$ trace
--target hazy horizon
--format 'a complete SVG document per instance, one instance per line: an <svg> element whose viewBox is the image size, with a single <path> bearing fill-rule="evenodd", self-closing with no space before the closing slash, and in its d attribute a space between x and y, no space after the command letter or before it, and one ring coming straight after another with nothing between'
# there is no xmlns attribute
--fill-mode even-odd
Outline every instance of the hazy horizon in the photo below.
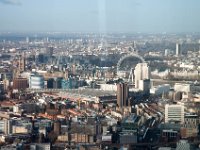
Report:
<svg viewBox="0 0 200 150"><path fill-rule="evenodd" d="M0 11L1 9L0 17L1 21L0 28L0 32L74 32L87 33L91 32L96 33L158 33L179 33L200 32L200 22L198 14L200 14L200 1L196 0L186 1L188 0L169 0L165 1L157 0L85 0L41 0L0 0Z"/></svg>

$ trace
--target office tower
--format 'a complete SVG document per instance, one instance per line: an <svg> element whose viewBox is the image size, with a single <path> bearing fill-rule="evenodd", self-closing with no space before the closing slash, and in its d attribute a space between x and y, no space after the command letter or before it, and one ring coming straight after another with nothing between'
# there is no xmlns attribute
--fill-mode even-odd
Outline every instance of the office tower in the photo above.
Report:
<svg viewBox="0 0 200 150"><path fill-rule="evenodd" d="M44 77L42 75L36 74L31 74L30 78L29 79L29 88L37 89L41 89L44 88Z"/></svg>
<svg viewBox="0 0 200 150"><path fill-rule="evenodd" d="M164 53L164 57L165 55L166 57L172 55L174 53L169 49L165 49Z"/></svg>
<svg viewBox="0 0 200 150"><path fill-rule="evenodd" d="M150 79L150 68L147 63L138 63L135 68L134 72L135 80L135 88L139 89L143 88L139 86L141 85L139 84L140 80Z"/></svg>
<svg viewBox="0 0 200 150"><path fill-rule="evenodd" d="M58 135L61 133L61 122L58 120L57 119L54 123L54 133Z"/></svg>
<svg viewBox="0 0 200 150"><path fill-rule="evenodd" d="M54 87L54 82L55 82L54 78L49 78L47 81L47 88L53 89Z"/></svg>
<svg viewBox="0 0 200 150"><path fill-rule="evenodd" d="M46 40L47 44L49 41L49 37L47 37Z"/></svg>
<svg viewBox="0 0 200 150"><path fill-rule="evenodd" d="M12 120L4 119L2 120L0 120L0 132L5 134L6 135L13 133L12 132Z"/></svg>
<svg viewBox="0 0 200 150"><path fill-rule="evenodd" d="M143 91L148 94L150 93L150 80L149 79L145 79L143 80L139 80L139 90Z"/></svg>
<svg viewBox="0 0 200 150"><path fill-rule="evenodd" d="M74 63L71 68L71 72L74 76L76 73L76 65Z"/></svg>
<svg viewBox="0 0 200 150"><path fill-rule="evenodd" d="M176 55L177 57L181 55L181 45L178 43L176 43Z"/></svg>
<svg viewBox="0 0 200 150"><path fill-rule="evenodd" d="M190 143L186 140L181 140L177 142L176 150L189 150L193 149L190 145Z"/></svg>
<svg viewBox="0 0 200 150"><path fill-rule="evenodd" d="M55 49L51 46L52 47L48 47L47 52L47 53L49 56L50 57L54 56L53 55L53 50Z"/></svg>
<svg viewBox="0 0 200 150"><path fill-rule="evenodd" d="M14 79L19 77L20 72L18 68L14 68L12 73L12 77L13 81Z"/></svg>
<svg viewBox="0 0 200 150"><path fill-rule="evenodd" d="M28 45L29 41L29 37L26 37L26 42Z"/></svg>
<svg viewBox="0 0 200 150"><path fill-rule="evenodd" d="M127 106L128 104L127 100L128 101L129 92L129 88L127 83L119 83L117 86L117 103L120 108L124 106Z"/></svg>
<svg viewBox="0 0 200 150"><path fill-rule="evenodd" d="M55 77L54 80L53 84L53 88L60 89L62 88L62 84L63 78L61 77Z"/></svg>
<svg viewBox="0 0 200 150"><path fill-rule="evenodd" d="M47 63L48 59L48 56L43 53L40 53L36 55L36 63Z"/></svg>
<svg viewBox="0 0 200 150"><path fill-rule="evenodd" d="M183 123L182 127L181 137L187 138L190 137L194 137L198 135L199 129L198 130L199 126L200 120L198 116L199 115L191 114L186 114L184 117L184 125Z"/></svg>
<svg viewBox="0 0 200 150"><path fill-rule="evenodd" d="M167 123L171 121L174 122L180 122L182 125L184 122L184 106L179 104L171 104L173 105L166 104L165 107L165 123Z"/></svg>
<svg viewBox="0 0 200 150"><path fill-rule="evenodd" d="M13 83L13 89L23 90L27 88L28 88L28 80L25 78L14 78Z"/></svg>
<svg viewBox="0 0 200 150"><path fill-rule="evenodd" d="M136 46L136 41L133 41L132 47L134 52L135 50L136 52L137 47Z"/></svg>
<svg viewBox="0 0 200 150"><path fill-rule="evenodd" d="M19 63L19 67L18 65L19 68L20 73L21 72L25 71L25 55L24 52L21 56L20 54Z"/></svg>

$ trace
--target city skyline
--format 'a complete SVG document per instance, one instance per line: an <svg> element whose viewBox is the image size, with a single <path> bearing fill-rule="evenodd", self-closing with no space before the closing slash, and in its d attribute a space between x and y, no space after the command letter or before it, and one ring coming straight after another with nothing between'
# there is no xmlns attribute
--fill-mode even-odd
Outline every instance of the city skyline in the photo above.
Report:
<svg viewBox="0 0 200 150"><path fill-rule="evenodd" d="M28 34L21 32L0 32L0 130L1 134L0 141L0 150L28 149L43 150L66 149L86 149L90 150L111 149L132 149L136 150L147 149L198 149L200 142L200 72L200 34L107 34L61 33L59 32ZM15 3L16 7L21 3Z"/></svg>
<svg viewBox="0 0 200 150"><path fill-rule="evenodd" d="M144 0L128 0L124 1L120 0L93 0L95 1L87 0L82 1L80 0L59 0L61 1L45 0L41 1L37 0L32 1L18 0L0 0L0 7L1 11L0 16L1 21L0 28L0 32L46 32L96 32L104 33L115 32L119 33L122 32L133 33L137 32L146 33L165 33L199 32L200 22L198 18L200 11L198 7L200 3L200 1L194 0L190 1L180 0L171 1L173 0L164 1L154 0L150 1Z"/></svg>

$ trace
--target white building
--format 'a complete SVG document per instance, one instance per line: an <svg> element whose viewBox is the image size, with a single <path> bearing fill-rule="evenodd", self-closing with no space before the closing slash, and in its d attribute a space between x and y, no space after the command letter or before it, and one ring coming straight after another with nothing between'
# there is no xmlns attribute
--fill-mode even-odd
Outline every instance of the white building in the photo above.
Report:
<svg viewBox="0 0 200 150"><path fill-rule="evenodd" d="M106 91L117 91L117 85L115 84L100 84L100 89Z"/></svg>
<svg viewBox="0 0 200 150"><path fill-rule="evenodd" d="M146 80L139 80L139 90L149 93L150 91L150 80L148 79L144 79Z"/></svg>
<svg viewBox="0 0 200 150"><path fill-rule="evenodd" d="M166 104L165 107L165 123L167 123L171 121L177 121L181 123L182 125L184 122L184 105L176 104L171 104L173 105Z"/></svg>
<svg viewBox="0 0 200 150"><path fill-rule="evenodd" d="M165 49L164 54L165 56L169 56L173 54L173 51L169 49Z"/></svg>
<svg viewBox="0 0 200 150"><path fill-rule="evenodd" d="M49 143L32 143L30 146L30 150L50 150L51 148L51 144Z"/></svg>
<svg viewBox="0 0 200 150"><path fill-rule="evenodd" d="M6 119L2 120L0 120L0 132L6 135L11 133L11 121Z"/></svg>
<svg viewBox="0 0 200 150"><path fill-rule="evenodd" d="M190 70L195 69L195 65L194 64L190 64L182 63L180 64L180 68L190 69L192 69Z"/></svg>
<svg viewBox="0 0 200 150"><path fill-rule="evenodd" d="M134 72L135 80L135 88L140 89L143 87L139 87L140 83L139 85L140 80L150 79L150 68L147 63L138 63L135 68Z"/></svg>
<svg viewBox="0 0 200 150"><path fill-rule="evenodd" d="M174 88L175 91L182 92L187 92L185 93L191 92L192 88L191 84L175 83Z"/></svg>
<svg viewBox="0 0 200 150"><path fill-rule="evenodd" d="M191 149L190 145L187 140L179 140L181 141L177 142L177 145L176 150L190 150Z"/></svg>
<svg viewBox="0 0 200 150"><path fill-rule="evenodd" d="M160 95L162 95L164 93L168 93L170 89L170 85L168 84L164 84L162 85L161 85L154 87L151 88L150 91L151 94Z"/></svg>
<svg viewBox="0 0 200 150"><path fill-rule="evenodd" d="M37 89L41 89L44 88L44 77L41 75L36 74L32 74L29 79L29 88Z"/></svg>
<svg viewBox="0 0 200 150"><path fill-rule="evenodd" d="M177 57L181 55L181 47L179 43L176 43L176 55Z"/></svg>

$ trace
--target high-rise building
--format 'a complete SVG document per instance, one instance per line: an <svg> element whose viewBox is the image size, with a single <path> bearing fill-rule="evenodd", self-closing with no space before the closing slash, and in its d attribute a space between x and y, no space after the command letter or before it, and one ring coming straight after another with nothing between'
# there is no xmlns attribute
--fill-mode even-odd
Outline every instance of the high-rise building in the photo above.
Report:
<svg viewBox="0 0 200 150"><path fill-rule="evenodd" d="M171 121L174 122L180 122L182 125L184 122L184 105L176 104L171 104L173 105L166 104L165 107L165 123L167 123Z"/></svg>
<svg viewBox="0 0 200 150"><path fill-rule="evenodd" d="M29 41L29 37L26 37L26 42L28 45Z"/></svg>
<svg viewBox="0 0 200 150"><path fill-rule="evenodd" d="M47 63L48 61L49 56L47 54L43 53L38 53L40 54L36 54L36 63Z"/></svg>
<svg viewBox="0 0 200 150"><path fill-rule="evenodd" d="M132 47L134 52L135 50L136 52L137 47L136 46L136 41L133 41Z"/></svg>
<svg viewBox="0 0 200 150"><path fill-rule="evenodd" d="M49 41L49 37L47 37L46 40L47 44Z"/></svg>
<svg viewBox="0 0 200 150"><path fill-rule="evenodd" d="M176 55L177 57L181 55L181 45L178 43L176 43Z"/></svg>
<svg viewBox="0 0 200 150"><path fill-rule="evenodd" d="M176 150L190 150L191 148L190 143L186 140L179 140L181 141L177 142Z"/></svg>
<svg viewBox="0 0 200 150"><path fill-rule="evenodd" d="M32 74L29 79L29 88L37 89L41 89L44 88L44 77L42 75L36 74Z"/></svg>
<svg viewBox="0 0 200 150"><path fill-rule="evenodd" d="M124 106L127 106L128 104L129 89L128 84L126 83L119 83L117 86L117 103L119 108L120 106L120 108Z"/></svg>
<svg viewBox="0 0 200 150"><path fill-rule="evenodd" d="M182 128L181 137L185 138L192 137L196 137L198 135L199 129L198 130L199 126L200 120L198 116L199 115L191 114L186 114L184 117L184 125L183 123Z"/></svg>
<svg viewBox="0 0 200 150"><path fill-rule="evenodd" d="M48 47L47 52L47 53L49 56L50 57L54 56L53 55L53 50L55 49L51 46L52 47Z"/></svg>
<svg viewBox="0 0 200 150"><path fill-rule="evenodd" d="M5 134L8 135L6 134L11 134L12 132L12 120L2 119L4 120L0 120L0 132Z"/></svg>
<svg viewBox="0 0 200 150"><path fill-rule="evenodd" d="M25 78L15 78L13 81L13 89L17 89L20 90L28 88L28 80Z"/></svg>
<svg viewBox="0 0 200 150"><path fill-rule="evenodd" d="M62 82L63 78L61 77L56 77L58 78L54 78L53 87L54 88L61 89L62 87Z"/></svg>
<svg viewBox="0 0 200 150"><path fill-rule="evenodd" d="M165 55L167 57L172 55L173 53L173 51L169 49L165 49L164 53L164 57Z"/></svg>
<svg viewBox="0 0 200 150"><path fill-rule="evenodd" d="M12 77L13 81L14 79L19 77L20 73L20 72L18 68L14 68L12 73Z"/></svg>
<svg viewBox="0 0 200 150"><path fill-rule="evenodd" d="M135 68L134 72L135 80L135 88L139 89L143 88L139 86L141 85L139 84L140 80L150 79L150 68L147 63L138 63Z"/></svg>
<svg viewBox="0 0 200 150"><path fill-rule="evenodd" d="M24 53L20 56L19 61L19 67L18 65L19 68L20 73L21 72L25 71L25 54Z"/></svg>
<svg viewBox="0 0 200 150"><path fill-rule="evenodd" d="M61 125L60 120L59 122L58 120L54 122L54 134L55 132L58 136L61 132Z"/></svg>
<svg viewBox="0 0 200 150"><path fill-rule="evenodd" d="M145 79L143 80L139 80L139 90L144 91L146 93L150 93L150 80L149 79Z"/></svg>
<svg viewBox="0 0 200 150"><path fill-rule="evenodd" d="M47 81L47 88L53 89L54 87L54 78L49 78Z"/></svg>

